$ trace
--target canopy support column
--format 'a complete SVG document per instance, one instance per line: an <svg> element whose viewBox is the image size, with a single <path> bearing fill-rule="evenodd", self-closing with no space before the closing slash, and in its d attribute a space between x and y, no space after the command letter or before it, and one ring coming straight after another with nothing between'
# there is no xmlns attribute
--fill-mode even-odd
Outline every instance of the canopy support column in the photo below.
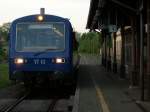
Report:
<svg viewBox="0 0 150 112"><path fill-rule="evenodd" d="M125 78L125 37L124 30L124 26L121 26L121 41L122 39L121 48L121 59L120 72L120 78Z"/></svg>
<svg viewBox="0 0 150 112"><path fill-rule="evenodd" d="M116 52L116 32L114 32L113 35L113 46L114 44L113 49L114 52L112 53L114 54L113 59L113 72L116 73L117 73L117 65Z"/></svg>

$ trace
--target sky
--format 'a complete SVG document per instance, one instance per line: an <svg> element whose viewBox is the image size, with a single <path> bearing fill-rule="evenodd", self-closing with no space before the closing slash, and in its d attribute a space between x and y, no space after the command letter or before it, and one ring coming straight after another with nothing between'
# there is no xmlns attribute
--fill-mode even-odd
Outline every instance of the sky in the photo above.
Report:
<svg viewBox="0 0 150 112"><path fill-rule="evenodd" d="M40 8L45 8L45 13L48 14L55 15L70 19L71 22L76 31L81 32L83 32L82 33L86 31L85 29L87 21L89 9L90 4L90 0L0 0L0 25L7 22L11 22L17 18L28 15L37 14L41 13L40 12Z"/></svg>

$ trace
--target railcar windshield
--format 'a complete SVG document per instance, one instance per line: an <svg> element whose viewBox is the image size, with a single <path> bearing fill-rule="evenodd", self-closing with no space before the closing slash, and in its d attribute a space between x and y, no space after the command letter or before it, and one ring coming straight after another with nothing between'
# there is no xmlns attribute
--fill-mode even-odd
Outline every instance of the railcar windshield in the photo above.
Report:
<svg viewBox="0 0 150 112"><path fill-rule="evenodd" d="M64 23L18 23L16 27L16 51L24 52L28 51L37 52L46 50L53 51L60 50L64 50L65 48L65 27Z"/></svg>

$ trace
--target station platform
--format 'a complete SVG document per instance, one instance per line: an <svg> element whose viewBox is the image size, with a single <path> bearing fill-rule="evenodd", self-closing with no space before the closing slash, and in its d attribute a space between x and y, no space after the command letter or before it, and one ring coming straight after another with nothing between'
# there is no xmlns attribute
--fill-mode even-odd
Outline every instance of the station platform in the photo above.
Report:
<svg viewBox="0 0 150 112"><path fill-rule="evenodd" d="M129 88L129 83L127 80L123 80L119 78L117 74L114 74L110 72L107 72L101 65L97 63L96 59L95 58L96 63L95 65L93 61L91 64L87 62L87 61L92 59L89 56L86 60L85 57L81 57L81 63L78 75L79 75L78 81L79 89L79 101L78 112L150 112L150 102L142 102L133 99L132 95L130 95L131 91ZM86 61L84 64L85 59Z"/></svg>

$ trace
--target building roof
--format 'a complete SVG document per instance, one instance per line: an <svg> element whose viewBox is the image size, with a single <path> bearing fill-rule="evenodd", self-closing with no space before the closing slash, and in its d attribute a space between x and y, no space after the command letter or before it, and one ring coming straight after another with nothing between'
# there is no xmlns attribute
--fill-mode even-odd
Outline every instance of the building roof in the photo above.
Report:
<svg viewBox="0 0 150 112"><path fill-rule="evenodd" d="M98 29L100 27L104 28L106 25L110 24L114 24L121 25L119 24L123 23L122 21L127 24L130 24L128 20L126 19L130 16L136 15L138 12L137 8L138 4L136 0L129 0L131 1L127 0L91 0L90 5L89 13L86 27L88 29Z"/></svg>

